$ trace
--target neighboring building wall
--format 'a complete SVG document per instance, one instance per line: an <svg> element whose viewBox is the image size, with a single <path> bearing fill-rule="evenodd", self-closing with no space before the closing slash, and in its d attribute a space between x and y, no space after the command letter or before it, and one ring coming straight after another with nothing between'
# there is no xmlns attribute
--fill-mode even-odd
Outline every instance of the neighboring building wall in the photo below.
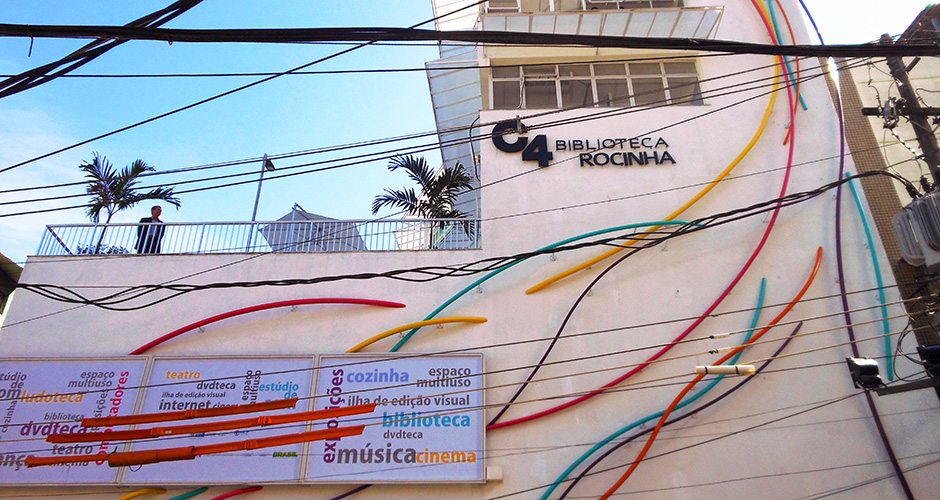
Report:
<svg viewBox="0 0 940 500"><path fill-rule="evenodd" d="M888 170L909 179L921 190L923 180L930 186L937 183L922 155L924 151L916 136L913 123L906 117L898 115L886 120L883 116L862 116L862 108L902 107L900 92L885 58L861 60L840 60L839 65L853 69L841 71L842 97L844 102L848 141L860 172L875 170ZM871 178L863 181L870 201L874 220L886 237L884 241L896 279L909 285L902 287L904 297L914 297L923 295L924 290L936 290L930 286L923 266L913 266L902 260L899 246L891 226L893 217L912 202L911 196L900 182ZM910 68L909 81L924 108L934 106L935 97L940 90L940 65L935 58L927 58L901 58L903 65ZM927 6L895 43L940 41L936 31L936 24L940 18L940 6ZM930 300L909 301L908 310L914 317L914 333L919 345L940 345L940 336L924 317L924 312L929 306ZM928 117L929 125L935 133L938 120Z"/></svg>
<svg viewBox="0 0 940 500"><path fill-rule="evenodd" d="M424 353L461 349L485 353L487 421L496 416L560 330L563 334L544 366L503 420L526 416L569 400L624 374L678 336L722 294L759 246L762 251L728 296L685 341L618 389L546 418L487 433L487 466L501 469L502 478L483 485L384 485L363 490L355 498L534 498L588 447L633 421L666 408L692 376L694 366L710 364L720 357L707 351L740 343L752 319L762 279L767 279L766 307L758 323L765 326L802 287L812 269L818 246L824 250L821 268L803 301L741 359L741 363L763 364L801 321L803 328L768 369L727 400L666 430L621 492L639 492L643 499L718 498L757 490L767 499L804 498L847 486L856 498L901 498L902 494L862 396L835 401L855 393L844 361L851 353L841 307L834 234L835 190L782 210L766 243L761 237L773 219L769 213L686 235L639 252L607 271L626 252L532 295L528 288L611 247L604 246L537 256L500 274L454 303L440 316L485 316L487 324L423 329L402 351ZM498 121L522 117L530 140L543 133L554 157L546 169L499 150L487 139L475 146L481 157L481 251L421 252L41 258L31 258L24 271L24 283L56 283L95 297L138 284L234 282L380 273L423 266L448 266L528 252L573 236L625 224L661 220L681 206L738 157L759 127L770 99L767 87L721 96L709 95L720 88L773 77L772 57L724 56L698 58L704 105L621 109L629 112L597 118L595 107L534 117L543 110L483 110L479 122L486 135ZM245 315L185 335L156 349L152 355L338 353L382 331L420 319L480 276L474 275L419 283L384 278L331 281L301 286L222 289L194 292L140 310L116 311L51 302L31 293L20 293L0 341L3 356L119 356L175 328L224 311L256 304L305 297L363 297L403 301L408 308L391 310L346 306L310 306ZM787 174L789 120L785 93L779 94L763 134L729 177L678 218L690 220L815 188L838 179L839 134L834 110L824 81L818 77L800 86L809 109L797 112L792 170ZM860 220L848 191L841 193L845 280L856 329L862 354L884 360L876 285ZM930 390L875 399L896 454L905 470L936 459L940 437L929 429L936 423L937 395ZM649 136L658 155L667 151L676 162L639 166L581 166L578 153L559 150L557 141L626 139ZM748 3L727 5L716 37L767 43L764 27ZM572 492L578 497L602 494L638 453L638 444L618 450ZM267 485L252 498L332 498L351 486L296 487ZM906 474L918 498L932 498L936 488L936 465ZM893 280L886 275L891 332L900 333L907 323ZM4 493L54 499L77 490L57 488L8 488ZM162 291L125 304L138 306L171 293ZM630 51L611 52L602 59L652 55ZM706 401L744 379L724 380ZM114 490L98 490L81 498L114 498ZM796 2L783 1L793 22L799 17ZM901 374L922 373L916 365L901 363ZM379 353L393 345L390 339L369 349ZM738 331L728 339L708 340L710 335ZM505 55L523 63L526 50ZM883 264L887 261L881 245L875 249ZM797 42L809 41L800 28Z"/></svg>
<svg viewBox="0 0 940 500"><path fill-rule="evenodd" d="M5 317L10 306L15 289L15 285L18 281L22 272L22 268L0 252L0 327L2 327Z"/></svg>
<svg viewBox="0 0 940 500"><path fill-rule="evenodd" d="M916 182L924 175L933 185L933 180L927 166L922 159L916 159L922 153L910 121L900 116L896 127L889 129L884 127L884 120L879 117L867 117L874 131L880 151L885 159L888 168ZM870 59L867 64L856 63L859 67L851 71L864 107L881 107L891 98L899 99L900 95L884 59ZM921 105L925 107L940 105L940 90L940 61L929 57L920 59L909 73L910 82L922 100ZM898 182L896 187L899 198L905 206L911 201L910 196ZM903 58L906 65L911 63L914 58Z"/></svg>

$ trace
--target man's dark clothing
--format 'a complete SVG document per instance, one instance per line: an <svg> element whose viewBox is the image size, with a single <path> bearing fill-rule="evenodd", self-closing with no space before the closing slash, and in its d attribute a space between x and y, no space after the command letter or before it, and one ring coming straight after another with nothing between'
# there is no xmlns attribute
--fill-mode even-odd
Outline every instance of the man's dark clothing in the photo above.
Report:
<svg viewBox="0 0 940 500"><path fill-rule="evenodd" d="M158 220L154 221L152 217L145 217L140 220L140 227L138 225L136 250L138 254L160 253L161 249L161 241L163 237L165 229L162 221Z"/></svg>

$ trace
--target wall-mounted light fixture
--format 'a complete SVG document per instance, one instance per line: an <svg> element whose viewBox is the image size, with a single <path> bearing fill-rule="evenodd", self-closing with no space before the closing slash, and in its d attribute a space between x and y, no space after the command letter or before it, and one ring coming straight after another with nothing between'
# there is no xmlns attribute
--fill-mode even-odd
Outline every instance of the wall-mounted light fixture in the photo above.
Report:
<svg viewBox="0 0 940 500"><path fill-rule="evenodd" d="M879 374L879 366L876 360L868 358L856 358L848 357L846 359L853 382L856 388L862 388L867 390L871 390L885 385Z"/></svg>

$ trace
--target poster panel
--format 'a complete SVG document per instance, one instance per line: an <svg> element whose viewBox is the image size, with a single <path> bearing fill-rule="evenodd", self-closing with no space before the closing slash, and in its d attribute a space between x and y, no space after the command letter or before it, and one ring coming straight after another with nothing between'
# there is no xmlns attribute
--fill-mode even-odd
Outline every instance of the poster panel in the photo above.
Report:
<svg viewBox="0 0 940 500"><path fill-rule="evenodd" d="M331 355L321 355L315 402L316 409L378 402L375 415L341 417L327 422L330 427L367 424L363 435L312 443L305 479L310 482L484 482L483 359L481 354L416 357Z"/></svg>
<svg viewBox="0 0 940 500"><path fill-rule="evenodd" d="M245 357L191 358L154 358L140 413L151 413L258 403L296 397L301 398L295 408L267 412L148 425L152 427L229 420L306 411L310 400L305 398L310 392L315 363L313 357L277 357L255 358ZM193 460L166 462L125 468L122 482L134 484L211 483L296 481L300 478L305 444L289 445L228 453L198 456ZM305 432L307 424L302 422L268 427L258 427L201 435L169 436L159 439L133 442L132 451L234 442L280 435Z"/></svg>
<svg viewBox="0 0 940 500"><path fill-rule="evenodd" d="M23 462L27 456L106 455L119 450L120 443L102 442L51 445L44 440L51 434L106 431L112 428L82 428L79 421L84 418L116 416L133 414L148 358L124 358L65 360L56 359L0 360L0 484L67 484L114 483L117 479L117 470L109 467L104 460L54 466L27 468Z"/></svg>

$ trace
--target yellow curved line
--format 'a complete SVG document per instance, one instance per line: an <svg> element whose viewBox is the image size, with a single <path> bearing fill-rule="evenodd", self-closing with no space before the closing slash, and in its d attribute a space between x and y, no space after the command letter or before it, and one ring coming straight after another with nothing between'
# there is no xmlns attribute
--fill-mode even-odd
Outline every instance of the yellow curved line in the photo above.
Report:
<svg viewBox="0 0 940 500"><path fill-rule="evenodd" d="M484 323L488 321L485 317L450 317L448 318L439 318L410 323L379 334L358 344L347 351L347 353L352 353L357 352L369 345L385 338L401 332L421 327L438 324L449 323Z"/></svg>
<svg viewBox="0 0 940 500"><path fill-rule="evenodd" d="M764 132L776 100L780 82L781 72L779 65L776 65L774 82L771 97L760 124L752 139L730 164L718 176L687 202L672 213L662 219L667 221L675 219L704 196L730 173L750 151ZM556 282L583 270L616 254L625 248L635 243L663 227L654 225L633 239L596 257L556 275L526 290L526 294L533 294Z"/></svg>
<svg viewBox="0 0 940 500"><path fill-rule="evenodd" d="M167 490L163 488L144 488L125 495L119 498L118 500L128 500L142 496L151 495L158 495L163 494L167 492Z"/></svg>

